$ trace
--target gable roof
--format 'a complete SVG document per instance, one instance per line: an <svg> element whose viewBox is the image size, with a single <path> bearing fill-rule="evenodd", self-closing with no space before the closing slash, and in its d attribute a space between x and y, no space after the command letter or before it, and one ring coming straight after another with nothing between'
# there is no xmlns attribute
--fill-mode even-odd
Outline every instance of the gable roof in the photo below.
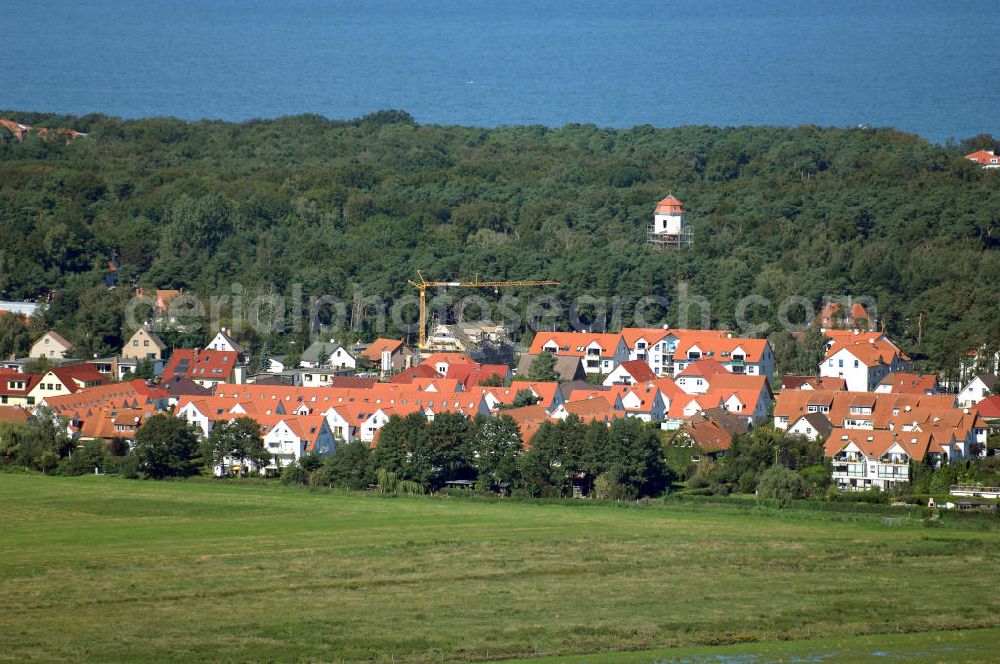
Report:
<svg viewBox="0 0 1000 664"><path fill-rule="evenodd" d="M26 374L9 370L0 369L0 395L4 396L25 397L40 381L43 376L32 374ZM11 382L24 384L24 388L12 388L8 386Z"/></svg>
<svg viewBox="0 0 1000 664"><path fill-rule="evenodd" d="M582 366L580 358L575 356L557 355L554 366L554 370L558 376L557 380L561 382L573 381L584 377L585 373ZM517 372L518 376L527 376L530 370L531 363L539 355L537 354L522 354L519 359L517 367Z"/></svg>
<svg viewBox="0 0 1000 664"><path fill-rule="evenodd" d="M410 384L414 379L421 378L430 378L441 377L432 365L428 363L424 363L412 368L404 370L392 377L389 383L396 384Z"/></svg>
<svg viewBox="0 0 1000 664"><path fill-rule="evenodd" d="M932 374L918 374L903 372L893 372L888 374L881 380L879 384L885 386L891 386L892 393L926 394L934 392L937 388L937 377Z"/></svg>
<svg viewBox="0 0 1000 664"><path fill-rule="evenodd" d="M745 354L745 361L753 363L760 362L769 343L766 339L759 339L713 335L696 335L684 334L678 341L674 354L675 359L687 359L688 353L696 347L701 353L701 359L715 359L721 361L731 361L732 352L740 348Z"/></svg>
<svg viewBox="0 0 1000 664"><path fill-rule="evenodd" d="M829 360L842 351L847 351L862 363L869 367L876 366L880 364L891 364L894 358L898 356L902 359L908 359L893 344L870 338L866 340L855 340L847 342L835 342L826 353L824 360Z"/></svg>
<svg viewBox="0 0 1000 664"><path fill-rule="evenodd" d="M33 345L37 343L46 337L48 337L66 349L72 349L73 345L67 340L54 330L48 330L36 340Z"/></svg>
<svg viewBox="0 0 1000 664"><path fill-rule="evenodd" d="M916 461L923 460L928 451L934 438L933 433L915 431L911 432L834 428L831 432L824 446L824 456L833 457L852 442L866 458L874 460L881 457L897 445L907 457Z"/></svg>
<svg viewBox="0 0 1000 664"><path fill-rule="evenodd" d="M175 375L170 378L162 380L160 386L172 396L177 397L188 395L207 395L211 394L211 389L199 385L185 376L179 375Z"/></svg>
<svg viewBox="0 0 1000 664"><path fill-rule="evenodd" d="M982 417L989 419L1000 419L1000 395L993 395L981 401L972 409Z"/></svg>
<svg viewBox="0 0 1000 664"><path fill-rule="evenodd" d="M403 340L397 340L382 338L377 338L362 351L361 356L373 362L381 362L382 352L390 352L392 355L403 348L404 344Z"/></svg>
<svg viewBox="0 0 1000 664"><path fill-rule="evenodd" d="M979 164L987 164L996 163L996 159L997 155L992 150L981 149L968 154L964 158L968 160L973 161Z"/></svg>
<svg viewBox="0 0 1000 664"><path fill-rule="evenodd" d="M845 378L822 377L816 376L804 376L784 375L781 380L781 389L802 389L805 385L814 390L833 390L846 391L847 387Z"/></svg>
<svg viewBox="0 0 1000 664"><path fill-rule="evenodd" d="M640 340L644 340L651 346L658 343L668 335L668 330L660 328L623 328L621 331L622 338L630 349L635 347L636 343Z"/></svg>
<svg viewBox="0 0 1000 664"><path fill-rule="evenodd" d="M135 330L126 342L126 346L137 335L141 332L145 333L149 339L161 352L167 349L167 345L163 341L156 332L144 326Z"/></svg>
<svg viewBox="0 0 1000 664"><path fill-rule="evenodd" d="M996 374L990 373L983 373L975 377L968 382L970 383L977 379L981 381L987 389L992 389L996 386L997 382L997 378Z"/></svg>
<svg viewBox="0 0 1000 664"><path fill-rule="evenodd" d="M0 422L7 422L20 423L27 422L31 417L30 412L22 408L6 406L0 406Z"/></svg>
<svg viewBox="0 0 1000 664"><path fill-rule="evenodd" d="M343 349L346 354L351 355L349 351L340 344L333 341L326 342L322 341L314 341L306 350L302 352L300 359L307 362L318 362L321 356L325 355L328 361L332 358L332 354L338 349Z"/></svg>
<svg viewBox="0 0 1000 664"><path fill-rule="evenodd" d="M637 383L645 383L651 381L656 380L657 376L646 362L641 360L633 360L620 363L619 368L624 369Z"/></svg>
<svg viewBox="0 0 1000 664"><path fill-rule="evenodd" d="M572 332L537 332L530 349L530 354L534 355L546 351L545 346L554 344L558 347L555 354L576 357L584 357L587 353L587 347L596 344L600 349L600 356L605 357L612 357L622 339L621 334Z"/></svg>
<svg viewBox="0 0 1000 664"><path fill-rule="evenodd" d="M748 430L748 425L745 419L731 413L723 408L710 408L694 415L684 424L683 429L693 442L709 453L727 450L731 447L733 438L738 434Z"/></svg>
<svg viewBox="0 0 1000 664"><path fill-rule="evenodd" d="M531 440L543 422L551 421L550 415L544 407L538 404L506 410L501 414L511 417L515 422L520 430L524 449L530 448Z"/></svg>
<svg viewBox="0 0 1000 664"><path fill-rule="evenodd" d="M436 364L445 363L449 365L456 364L477 364L468 355L458 352L441 352L434 353L421 361L420 363L434 367Z"/></svg>
<svg viewBox="0 0 1000 664"><path fill-rule="evenodd" d="M678 377L685 376L710 377L722 374L729 373L728 371L721 363L714 359L701 359L690 363L687 367L678 374Z"/></svg>
<svg viewBox="0 0 1000 664"><path fill-rule="evenodd" d="M234 351L204 350L198 349L174 349L169 362L164 370L162 381L171 382L175 376L181 376L196 380L206 380L227 382L239 358L239 353Z"/></svg>
<svg viewBox="0 0 1000 664"><path fill-rule="evenodd" d="M81 364L66 365L49 369L45 375L51 374L57 377L71 392L75 392L83 388L77 382L102 384L106 382L106 377L98 371L96 367L92 364L85 363Z"/></svg>
<svg viewBox="0 0 1000 664"><path fill-rule="evenodd" d="M800 420L805 420L822 439L828 438L833 429L833 426L829 419L822 413L817 412L813 413L807 413L803 415L794 422L790 422L790 429Z"/></svg>

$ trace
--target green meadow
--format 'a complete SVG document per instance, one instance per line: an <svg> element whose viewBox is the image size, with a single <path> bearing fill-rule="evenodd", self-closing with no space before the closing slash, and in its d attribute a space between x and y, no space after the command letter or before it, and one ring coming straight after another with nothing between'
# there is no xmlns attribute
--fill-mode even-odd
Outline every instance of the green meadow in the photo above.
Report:
<svg viewBox="0 0 1000 664"><path fill-rule="evenodd" d="M590 503L539 503L316 492L278 485L196 481L161 482L0 474L0 661L199 661L448 662L509 659L551 662L730 662L867 660L990 661L1000 656L1000 531L987 519L946 520L944 527L924 528L917 517L886 527L881 514L764 510L754 506L671 503L634 508Z"/></svg>

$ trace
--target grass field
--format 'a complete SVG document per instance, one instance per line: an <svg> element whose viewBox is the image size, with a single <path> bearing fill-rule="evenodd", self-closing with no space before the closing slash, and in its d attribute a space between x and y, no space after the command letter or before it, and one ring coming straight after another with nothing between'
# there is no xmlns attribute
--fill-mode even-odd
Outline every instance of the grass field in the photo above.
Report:
<svg viewBox="0 0 1000 664"><path fill-rule="evenodd" d="M749 506L683 505L638 510L591 504L547 504L314 493L293 488L189 481L156 483L103 478L55 478L0 474L0 661L332 661L425 662L528 658L565 662L731 662L864 660L868 656L923 661L993 661L1000 653L1000 531L956 526L928 529L914 522L887 528L879 515L760 511Z"/></svg>

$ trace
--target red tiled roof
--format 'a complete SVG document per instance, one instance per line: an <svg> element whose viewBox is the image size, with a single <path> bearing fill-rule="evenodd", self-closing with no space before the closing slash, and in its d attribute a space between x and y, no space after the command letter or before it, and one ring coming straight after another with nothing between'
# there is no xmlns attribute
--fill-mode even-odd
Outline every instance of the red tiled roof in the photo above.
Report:
<svg viewBox="0 0 1000 664"><path fill-rule="evenodd" d="M727 369L718 361L714 359L701 359L691 363L682 371L677 376L694 376L707 377L729 373Z"/></svg>
<svg viewBox="0 0 1000 664"><path fill-rule="evenodd" d="M228 382L233 369L239 357L239 353L232 351L189 349L174 349L169 362L164 371L162 381L169 382L176 376L182 376L195 380L206 380Z"/></svg>
<svg viewBox="0 0 1000 664"><path fill-rule="evenodd" d="M639 360L621 362L619 366L625 370L637 383L646 383L657 379L657 376L645 361Z"/></svg>
<svg viewBox="0 0 1000 664"><path fill-rule="evenodd" d="M538 332L534 338L529 353L533 356L545 351L544 346L551 341L559 348L554 352L561 356L582 357L586 355L587 347L595 343L600 347L602 357L612 357L622 336L619 334L570 332Z"/></svg>
<svg viewBox="0 0 1000 664"><path fill-rule="evenodd" d="M37 375L20 373L15 371L0 370L0 395L9 396L23 397L34 388L41 379L41 376ZM20 389L8 387L11 382L19 383L24 381L25 387Z"/></svg>
<svg viewBox="0 0 1000 664"><path fill-rule="evenodd" d="M394 376L390 382L393 384L408 384L417 378L428 378L441 377L431 364L424 363L410 369L404 370Z"/></svg>
<svg viewBox="0 0 1000 664"><path fill-rule="evenodd" d="M381 362L382 353L387 351L393 354L403 346L403 341L383 338L379 338L372 342L361 354L361 356L373 362Z"/></svg>
<svg viewBox="0 0 1000 664"><path fill-rule="evenodd" d="M1000 418L1000 395L993 395L979 402L972 410L984 418L995 419Z"/></svg>
<svg viewBox="0 0 1000 664"><path fill-rule="evenodd" d="M932 374L925 374L925 375L902 372L888 373L880 382L880 385L889 385L893 393L923 394L935 391L937 385L937 378Z"/></svg>
<svg viewBox="0 0 1000 664"><path fill-rule="evenodd" d="M655 213L660 214L678 214L684 212L683 205L680 200L676 198L672 193L659 202L655 210Z"/></svg>
<svg viewBox="0 0 1000 664"><path fill-rule="evenodd" d="M966 155L965 154L965 159L970 160L983 165L993 163L998 163L996 161L997 156L993 151L982 149Z"/></svg>
<svg viewBox="0 0 1000 664"><path fill-rule="evenodd" d="M11 422L18 423L25 422L30 418L30 413L24 409L16 407L0 406L0 422Z"/></svg>

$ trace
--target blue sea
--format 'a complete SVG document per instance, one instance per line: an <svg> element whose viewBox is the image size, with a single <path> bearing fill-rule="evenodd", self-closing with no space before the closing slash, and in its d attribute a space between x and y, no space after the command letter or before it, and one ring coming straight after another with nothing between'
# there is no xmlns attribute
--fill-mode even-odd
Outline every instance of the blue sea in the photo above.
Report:
<svg viewBox="0 0 1000 664"><path fill-rule="evenodd" d="M463 0L459 1L363 0L7 0L0 25L0 108L71 113L99 112L131 118L154 116L240 120L309 112L345 119L388 108L407 110L421 123L478 125L595 123L599 126L797 124L894 126L940 142L987 132L1000 136L1000 3L995 0L661 0Z"/></svg>

